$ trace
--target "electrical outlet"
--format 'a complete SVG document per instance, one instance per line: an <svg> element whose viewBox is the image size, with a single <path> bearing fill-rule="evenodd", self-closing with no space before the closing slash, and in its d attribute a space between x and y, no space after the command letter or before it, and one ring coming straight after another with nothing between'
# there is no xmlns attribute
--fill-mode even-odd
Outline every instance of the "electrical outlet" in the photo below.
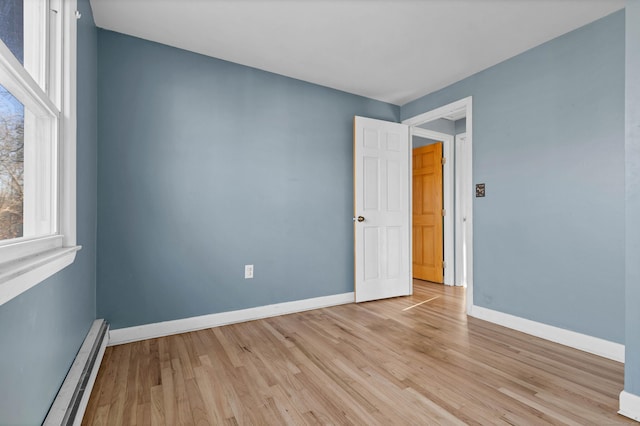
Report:
<svg viewBox="0 0 640 426"><path fill-rule="evenodd" d="M249 279L253 278L254 274L254 266L252 265L245 265L245 279Z"/></svg>

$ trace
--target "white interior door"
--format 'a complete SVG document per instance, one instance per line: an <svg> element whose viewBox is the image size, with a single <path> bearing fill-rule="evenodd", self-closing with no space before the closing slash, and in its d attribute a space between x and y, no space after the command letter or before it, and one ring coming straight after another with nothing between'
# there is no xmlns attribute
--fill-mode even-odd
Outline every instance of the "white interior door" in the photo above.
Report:
<svg viewBox="0 0 640 426"><path fill-rule="evenodd" d="M410 252L409 149L409 129L407 125L359 117L355 117L354 142L354 174L355 294L356 303L371 300L412 294L410 265L411 261Z"/></svg>

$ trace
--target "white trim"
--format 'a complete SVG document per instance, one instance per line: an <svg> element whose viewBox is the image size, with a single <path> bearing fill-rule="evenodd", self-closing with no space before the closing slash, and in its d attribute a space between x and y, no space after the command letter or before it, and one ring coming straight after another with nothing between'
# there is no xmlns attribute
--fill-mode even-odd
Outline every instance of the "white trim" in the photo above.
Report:
<svg viewBox="0 0 640 426"><path fill-rule="evenodd" d="M354 292L340 294L268 305L245 309L212 314L125 328L118 329L109 331L109 346L177 334L242 322L282 315L350 303L354 303Z"/></svg>
<svg viewBox="0 0 640 426"><path fill-rule="evenodd" d="M76 391L86 375L85 374L85 369L90 361L94 345L100 337L100 332L105 320L99 319L94 321L55 399L43 424L44 426L62 425L70 407L73 402ZM83 393L77 411L73 420L73 425L80 425L85 411L107 346L108 334L106 334L102 341Z"/></svg>
<svg viewBox="0 0 640 426"><path fill-rule="evenodd" d="M624 345L595 337L560 328L508 314L482 307L474 305L467 313L470 316L538 337L557 343L623 363L625 358L625 349Z"/></svg>
<svg viewBox="0 0 640 426"><path fill-rule="evenodd" d="M50 250L37 255L0 265L0 306L56 273L72 263L75 259L76 253L80 248L80 246L74 246Z"/></svg>
<svg viewBox="0 0 640 426"><path fill-rule="evenodd" d="M455 191L455 227L456 231L455 254L455 277L456 285L461 286L467 286L467 279L465 271L466 255L464 250L466 222L469 214L469 208L468 204L471 199L470 194L463 194L465 190L471 189L471 177L467 175L470 169L471 155L470 151L471 147L467 144L466 133L462 133L455 136L455 168L456 172ZM462 182L468 182L466 185Z"/></svg>
<svg viewBox="0 0 640 426"><path fill-rule="evenodd" d="M453 286L455 284L454 271L455 273L454 246L454 212L453 193L454 171L453 165L455 160L453 146L454 136L430 130L417 127L411 127L411 138L414 136L427 138L443 142L443 156L446 160L443 169L443 207L446 212L444 219L444 230L443 234L444 240L444 260L446 267L444 270L444 284ZM412 167L409 168L411 174Z"/></svg>
<svg viewBox="0 0 640 426"><path fill-rule="evenodd" d="M472 102L472 97L470 96L454 102L432 110L404 120L401 122L410 126L417 126L446 116L452 113L466 108L467 112L466 117L469 122L469 107ZM467 133L471 133L469 128L467 126Z"/></svg>
<svg viewBox="0 0 640 426"><path fill-rule="evenodd" d="M409 206L408 209L409 237L409 259L410 257L409 266L409 282L410 284L409 295L413 295L413 228L413 180L412 176L413 172L413 157L412 153L413 147L413 127L409 126L409 137L407 142L409 146L407 154L408 170L408 190L407 197Z"/></svg>
<svg viewBox="0 0 640 426"><path fill-rule="evenodd" d="M465 172L465 179L462 184L466 188L467 194L467 203L466 238L465 246L466 250L467 274L467 288L466 293L467 311L471 310L474 303L473 282L474 268L473 257L474 259L473 242L474 233L473 228L473 204L474 200L473 181L473 107L472 96L464 99L466 103L466 142L468 149L468 154L470 159L467 170Z"/></svg>
<svg viewBox="0 0 640 426"><path fill-rule="evenodd" d="M11 52L7 46L0 40L0 74L2 77L2 85L30 111L39 116L45 116L49 115L57 118L59 113L56 106L33 78Z"/></svg>
<svg viewBox="0 0 640 426"><path fill-rule="evenodd" d="M46 44L48 40L47 36L49 23L48 14L50 14L48 0L40 1L27 1L23 2L23 16L24 28L29 28L31 31L24 31L23 34L24 41L23 60L24 67L46 93L49 83L46 79L48 73L47 69L48 65L48 50Z"/></svg>
<svg viewBox="0 0 640 426"><path fill-rule="evenodd" d="M59 232L63 237L63 245L67 247L76 246L76 159L77 119L77 22L76 12L77 8L77 0L67 0L61 4L63 15L63 49L62 74L63 82L60 134L59 191L58 195L59 207Z"/></svg>
<svg viewBox="0 0 640 426"><path fill-rule="evenodd" d="M637 421L640 421L640 396L635 395L630 393L623 390L620 394L619 398L620 408L621 409L617 412L622 415Z"/></svg>
<svg viewBox="0 0 640 426"><path fill-rule="evenodd" d="M43 252L62 247L62 236L58 235L53 235L44 237L31 239L27 238L5 245L0 244L0 259L2 259L2 264L0 265L0 269L7 264L27 257L36 255Z"/></svg>

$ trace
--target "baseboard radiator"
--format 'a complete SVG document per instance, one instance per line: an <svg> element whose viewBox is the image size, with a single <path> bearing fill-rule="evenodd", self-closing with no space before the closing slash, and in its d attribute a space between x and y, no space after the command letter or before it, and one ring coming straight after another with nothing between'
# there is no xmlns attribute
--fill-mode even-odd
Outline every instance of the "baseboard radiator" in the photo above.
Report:
<svg viewBox="0 0 640 426"><path fill-rule="evenodd" d="M95 320L85 339L43 424L44 426L80 425L88 403L89 399L108 340L108 323L102 319Z"/></svg>

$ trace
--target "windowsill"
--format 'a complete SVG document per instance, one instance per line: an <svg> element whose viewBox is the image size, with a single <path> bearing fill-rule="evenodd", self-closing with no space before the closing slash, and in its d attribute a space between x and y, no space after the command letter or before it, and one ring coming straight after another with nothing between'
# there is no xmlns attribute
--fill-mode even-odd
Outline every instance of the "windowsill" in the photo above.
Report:
<svg viewBox="0 0 640 426"><path fill-rule="evenodd" d="M81 246L73 246L50 249L37 254L0 264L0 305L1 305L14 298L74 262L77 250L80 250Z"/></svg>

